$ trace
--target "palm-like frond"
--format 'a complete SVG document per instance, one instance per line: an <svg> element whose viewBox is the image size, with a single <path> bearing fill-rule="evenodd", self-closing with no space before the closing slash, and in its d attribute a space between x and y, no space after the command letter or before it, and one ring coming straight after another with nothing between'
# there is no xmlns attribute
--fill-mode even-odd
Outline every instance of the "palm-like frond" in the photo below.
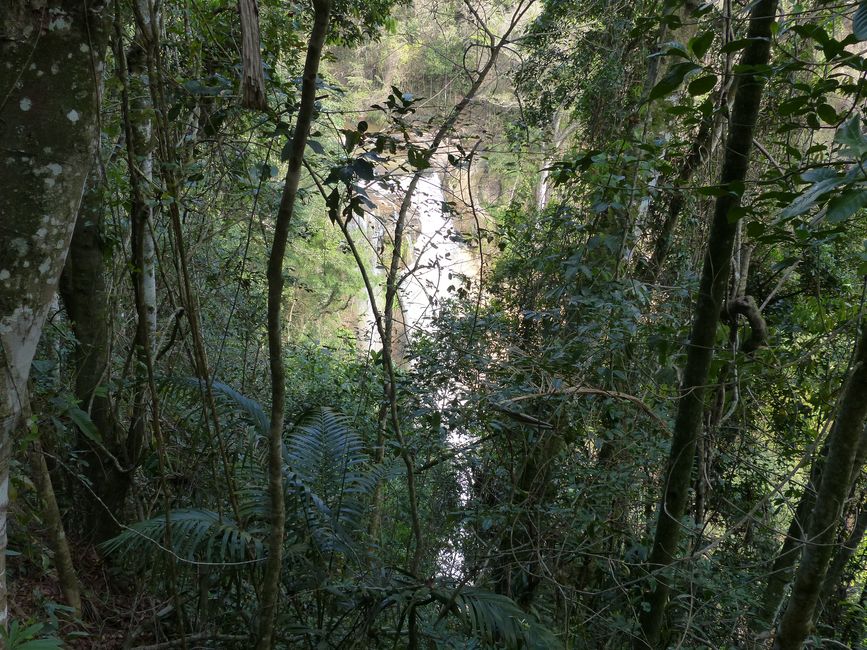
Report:
<svg viewBox="0 0 867 650"><path fill-rule="evenodd" d="M306 415L286 436L283 448L285 490L297 507L298 522L322 550L356 551L354 540L366 506L366 500L379 481L398 474L399 469L391 462L371 468L361 437L349 426L346 418L328 408L320 408ZM244 478L238 482L247 486L239 490L239 515L243 526L226 517L221 518L211 510L201 509L174 510L170 515L172 551L182 558L199 561L236 562L264 556L263 539L270 506L264 486L267 482L263 463L258 462L256 449L247 444L251 462L243 464ZM166 517L158 516L134 525L104 545L108 552L152 553L160 548L165 538ZM260 437L267 437L271 420L262 405L222 382L215 381L211 384L216 400L234 407ZM197 378L169 379L162 384L174 396L184 395L192 399L200 398L203 382Z"/></svg>
<svg viewBox="0 0 867 650"><path fill-rule="evenodd" d="M247 418L254 426L257 433L262 436L267 436L270 425L270 418L261 405L256 401L243 395L228 385L218 381L212 381L212 389L216 396L220 396L239 407Z"/></svg>
<svg viewBox="0 0 867 650"><path fill-rule="evenodd" d="M362 517L366 498L372 491L376 481L371 478L363 441L349 426L346 418L327 408L321 408L310 413L293 429L286 442L284 450L286 489L300 501L310 532L322 549L349 551L353 548L353 533Z"/></svg>
<svg viewBox="0 0 867 650"><path fill-rule="evenodd" d="M247 397L225 383L214 380L211 384L211 390L217 403L227 405L234 411L242 416L253 428L259 436L266 436L269 430L270 418L264 408L256 401ZM200 403L205 387L205 381L195 377L174 377L170 376L163 378L160 382L161 389L166 397L174 401L180 398L194 404Z"/></svg>
<svg viewBox="0 0 867 650"><path fill-rule="evenodd" d="M264 558L264 545L261 539L253 533L240 527L233 519L205 509L182 509L169 512L168 520L171 533L171 551L179 558L193 562L235 563ZM151 558L166 550L166 517L161 515L129 526L119 535L104 543L102 547L108 553L121 553L131 557Z"/></svg>
<svg viewBox="0 0 867 650"><path fill-rule="evenodd" d="M481 589L464 587L455 598L453 594L448 597L454 600L453 612L471 631L473 636L486 644L517 649L537 648L541 650L559 648L560 644L552 633L536 621L534 617L521 609L515 602L505 596Z"/></svg>
<svg viewBox="0 0 867 650"><path fill-rule="evenodd" d="M345 490L352 491L352 483L357 481L360 473L355 471L365 465L368 459L364 449L364 443L358 435L348 427L346 418L328 408L320 408L307 415L293 430L286 444L285 455L286 464L306 483L317 490L323 498L327 498L328 494Z"/></svg>

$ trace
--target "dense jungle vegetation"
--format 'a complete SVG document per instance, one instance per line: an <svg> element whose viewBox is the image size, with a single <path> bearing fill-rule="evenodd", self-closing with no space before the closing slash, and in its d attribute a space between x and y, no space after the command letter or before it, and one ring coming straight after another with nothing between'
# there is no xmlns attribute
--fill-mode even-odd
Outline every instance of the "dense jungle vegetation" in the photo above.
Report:
<svg viewBox="0 0 867 650"><path fill-rule="evenodd" d="M0 0L0 648L23 650L62 648L232 648L851 649L867 647L867 0Z"/></svg>

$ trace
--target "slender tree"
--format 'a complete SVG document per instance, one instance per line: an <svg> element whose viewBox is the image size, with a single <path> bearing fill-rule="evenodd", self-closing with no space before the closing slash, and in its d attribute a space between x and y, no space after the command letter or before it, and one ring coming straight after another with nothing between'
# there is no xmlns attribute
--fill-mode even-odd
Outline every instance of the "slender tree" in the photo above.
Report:
<svg viewBox="0 0 867 650"><path fill-rule="evenodd" d="M316 82L329 24L331 8L330 0L314 0L314 21L308 45L302 81L301 98L289 155L287 173L275 225L275 231L267 269L268 295L267 323L272 397L268 456L270 516L269 552L262 586L257 650L266 650L272 647L282 564L282 549L286 517L282 475L283 470L282 435L285 416L286 382L283 356L283 324L282 319L283 281L283 263L286 251L290 224L294 213L305 149L315 112Z"/></svg>
<svg viewBox="0 0 867 650"><path fill-rule="evenodd" d="M867 327L863 327L856 349L852 369L842 392L837 414L829 436L828 454L809 524L801 563L796 574L789 602L781 619L774 646L775 650L799 650L810 631L822 588L835 547L834 540L854 473L860 471L860 467L855 467L858 445L867 412Z"/></svg>
<svg viewBox="0 0 867 650"><path fill-rule="evenodd" d="M111 289L106 282L110 259L104 250L105 232L105 189L95 164L83 196L69 251L59 285L59 291L75 340L71 358L75 374L74 394L81 408L86 411L99 434L101 445L83 435L77 436L74 443L86 465L86 473L90 484L81 491L88 506L81 526L95 542L104 541L117 532L116 515L121 512L132 474L126 466L125 436L116 424L113 399L108 390L98 390L111 379L109 359L111 351L112 331Z"/></svg>
<svg viewBox="0 0 867 650"><path fill-rule="evenodd" d="M735 98L720 185L728 190L716 202L695 310L672 442L656 530L648 565L656 580L640 618L641 634L634 645L641 649L658 647L671 585L668 571L677 558L677 550L681 535L681 520L686 510L697 439L700 434L705 392L721 309L725 295L737 225L729 219L729 212L740 204L740 185L746 177L754 129L761 103L765 79L755 68L769 62L771 31L777 8L777 0L761 0L752 6L749 23L749 41L741 60L743 71L736 83Z"/></svg>

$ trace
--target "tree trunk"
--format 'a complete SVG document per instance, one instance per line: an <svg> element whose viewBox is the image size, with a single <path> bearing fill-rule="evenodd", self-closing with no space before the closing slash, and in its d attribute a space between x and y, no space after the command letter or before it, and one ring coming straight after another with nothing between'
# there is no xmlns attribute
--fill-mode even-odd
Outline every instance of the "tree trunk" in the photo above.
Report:
<svg viewBox="0 0 867 650"><path fill-rule="evenodd" d="M648 567L656 576L656 584L641 615L641 634L634 645L641 649L658 647L670 588L670 577L665 574L676 559L681 532L681 518L685 515L697 439L700 434L705 392L720 313L726 290L737 224L729 222L729 210L739 205L740 195L729 191L717 200L706 252L674 431L655 536ZM738 80L729 136L720 184L730 186L745 180L755 124L762 99L764 79L747 71ZM770 57L771 28L777 9L777 0L760 0L751 9L749 30L750 44L745 50L741 62L746 66L766 65Z"/></svg>
<svg viewBox="0 0 867 650"><path fill-rule="evenodd" d="M81 613L81 598L79 584L52 483L41 445L37 439L33 444L30 454L30 461L33 478L39 497L43 504L42 517L47 527L61 590L68 605L72 607L78 617Z"/></svg>
<svg viewBox="0 0 867 650"><path fill-rule="evenodd" d="M106 392L96 389L108 383L111 328L110 292L104 280L108 271L102 244L103 238L104 211L102 187L94 178L95 168L83 197L65 266L60 281L60 294L76 340L72 355L75 372L74 394L82 409L88 412L103 442L105 450L99 449L84 436L79 436L75 443L87 464L86 473L93 491L85 490L84 499L90 505L83 521L83 529L89 532L93 541L99 543L118 533L114 517L121 511L130 483L130 473L118 467L117 460L124 462L125 456L114 417L112 399Z"/></svg>
<svg viewBox="0 0 867 650"><path fill-rule="evenodd" d="M147 375L148 359L153 359L156 340L156 310L155 243L153 237L153 210L148 199L153 179L153 156L154 142L152 121L153 107L149 90L149 58L158 28L149 0L136 0L136 35L129 52L124 57L123 46L119 36L115 45L118 63L118 72L123 84L122 103L130 186L130 223L131 271L137 316L137 324L134 344L138 361L132 420L126 443L126 454L133 465L137 464L147 433Z"/></svg>
<svg viewBox="0 0 867 650"><path fill-rule="evenodd" d="M300 179L304 153L315 110L316 82L323 49L328 30L331 7L330 0L314 0L314 22L308 45L302 81L302 90L295 130L292 138L286 178L275 225L275 233L267 268L268 296L267 326L270 358L271 392L272 398L268 458L270 513L270 528L267 563L264 572L260 606L257 650L267 650L272 648L282 563L282 551L285 523L285 500L282 477L283 465L282 449L286 391L282 336L283 266L290 224L293 216Z"/></svg>
<svg viewBox="0 0 867 650"><path fill-rule="evenodd" d="M263 64L261 58L259 13L257 0L238 0L239 13L242 38L242 49L241 64L242 68L241 87L242 105L247 108L266 111L268 107L265 92L265 84Z"/></svg>
<svg viewBox="0 0 867 650"><path fill-rule="evenodd" d="M0 122L4 136L4 159L0 166L0 211L4 227L0 228L0 626L6 626L8 612L5 570L10 453L13 433L22 425L22 410L27 400L27 382L35 349L64 264L86 178L97 142L99 105L98 81L102 75L105 26L100 3L85 4L76 0L57 0L49 10L42 2L15 0L5 3L0 16L0 87L9 92L0 105Z"/></svg>
<svg viewBox="0 0 867 650"><path fill-rule="evenodd" d="M843 575L847 565L859 547L867 531L867 499L862 499L862 503L853 527L842 546L838 547L834 558L823 583L820 599L820 611L831 605L834 598L843 583Z"/></svg>
<svg viewBox="0 0 867 650"><path fill-rule="evenodd" d="M794 568L800 557L804 537L809 524L809 518L815 502L815 488L821 477L821 466L827 451L825 447L821 456L814 464L809 481L804 490L786 534L783 544L774 561L762 599L760 608L752 623L753 632L764 633L772 628L784 598L786 588L791 580Z"/></svg>
<svg viewBox="0 0 867 650"><path fill-rule="evenodd" d="M761 606L751 625L755 633L764 633L773 628L777 616L784 597L786 588L791 581L795 567L801 555L802 548L815 503L817 488L821 481L822 471L826 461L830 444L826 441L818 457L813 463L808 483L803 492L788 530L783 544L774 561L763 596ZM855 467L860 467L867 456L867 426L860 437L855 463Z"/></svg>
<svg viewBox="0 0 867 650"><path fill-rule="evenodd" d="M834 547L834 540L845 500L849 492L854 473L860 471L860 467L854 467L867 410L867 327L864 327L858 343L851 373L843 389L836 418L829 436L829 450L810 522L801 564L797 573L788 605L781 620L774 646L776 650L796 650L801 648L804 640L811 630L813 617Z"/></svg>

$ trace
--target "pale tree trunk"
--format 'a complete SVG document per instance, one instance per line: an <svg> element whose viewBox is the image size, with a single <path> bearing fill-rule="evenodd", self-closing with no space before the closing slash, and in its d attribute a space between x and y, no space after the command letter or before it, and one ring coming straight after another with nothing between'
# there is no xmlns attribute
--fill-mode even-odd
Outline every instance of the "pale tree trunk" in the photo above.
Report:
<svg viewBox="0 0 867 650"><path fill-rule="evenodd" d="M115 47L118 63L118 72L123 85L122 105L130 183L130 207L132 276L137 316L135 347L138 363L132 420L126 443L126 454L133 466L138 462L148 429L147 387L148 377L146 369L154 356L156 339L156 306L155 245L153 237L153 211L150 200L153 177L153 157L154 143L151 117L153 113L148 74L148 57L159 28L150 0L137 0L134 8L137 17L135 37L128 53L124 53L119 35Z"/></svg>
<svg viewBox="0 0 867 650"><path fill-rule="evenodd" d="M646 566L655 576L655 585L647 596L640 615L641 631L634 643L640 649L659 647L671 585L671 565L677 561L682 525L681 519L686 512L697 441L701 431L705 389L712 359L718 320L725 296L737 226L729 221L729 210L739 205L740 197L728 192L717 200L710 231L694 316L673 436L652 550ZM746 178L754 130L763 94L764 78L745 71L738 80L725 159L720 180L722 186L742 181ZM749 31L750 43L745 50L741 62L747 70L767 64L770 58L771 27L777 11L777 0L759 0L751 10Z"/></svg>
<svg viewBox="0 0 867 650"><path fill-rule="evenodd" d="M141 67L133 66L130 56L130 117L134 142L133 149L141 168L129 172L139 174L141 191L139 196L132 195L134 219L142 219L142 237L141 282L147 320L148 339L151 355L155 354L157 322L156 267L156 246L154 237L155 213L152 200L154 152L155 146L152 118L154 108L151 100L150 81L147 71L146 56L150 43L156 42L159 28L159 18L153 9L150 0L138 0L138 13L142 18L137 24L134 48L143 52Z"/></svg>
<svg viewBox="0 0 867 650"><path fill-rule="evenodd" d="M241 87L242 105L247 108L266 111L268 107L265 92L264 70L261 55L259 17L258 5L256 0L238 0L239 11L242 39L242 51L241 62L242 68Z"/></svg>
<svg viewBox="0 0 867 650"><path fill-rule="evenodd" d="M850 490L852 477L860 470L855 464L859 449L859 442L867 413L867 327L863 328L856 350L853 366L842 392L836 417L829 436L829 448L807 533L801 563L796 575L788 605L782 617L774 646L775 650L799 650L811 629L816 607L834 549L835 536L846 498Z"/></svg>
<svg viewBox="0 0 867 650"><path fill-rule="evenodd" d="M138 0L138 14L141 18L137 25L134 42L127 57L129 72L129 117L132 136L132 141L127 143L134 154L137 165L129 172L138 176L138 192L134 191L131 196L133 231L140 231L141 260L134 260L134 264L140 265L141 284L146 317L149 351L151 355L155 354L157 321L156 272L156 246L154 237L155 213L153 206L153 172L155 143L152 120L154 109L151 99L150 80L148 75L147 56L151 43L156 42L159 24L153 24L152 17L159 20L153 11L149 0Z"/></svg>
<svg viewBox="0 0 867 650"><path fill-rule="evenodd" d="M5 571L10 454L14 432L22 426L30 367L64 263L98 136L98 91L103 65L105 23L100 2L89 4L74 0L57 0L50 9L37 0L5 2L0 17L0 124L3 134L3 154L0 163L0 626L9 623Z"/></svg>

